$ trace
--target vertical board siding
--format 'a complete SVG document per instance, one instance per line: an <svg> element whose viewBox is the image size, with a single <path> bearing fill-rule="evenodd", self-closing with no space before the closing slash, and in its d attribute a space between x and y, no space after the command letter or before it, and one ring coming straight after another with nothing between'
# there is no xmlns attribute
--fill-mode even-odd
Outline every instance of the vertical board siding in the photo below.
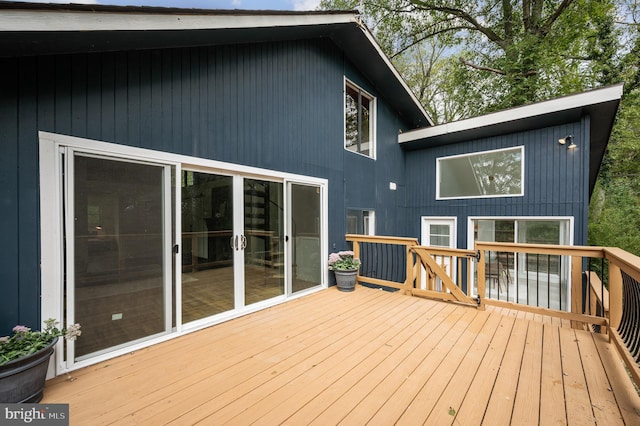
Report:
<svg viewBox="0 0 640 426"><path fill-rule="evenodd" d="M343 81L345 75L376 96L375 90L344 57L343 52L328 39L174 49L164 49L0 59L0 139L2 216L3 254L0 258L3 296L0 300L0 336L17 323L40 327L40 236L38 178L38 131L43 131L293 173L329 179L329 247L343 248L347 207L376 209L378 223L385 223L384 233L393 234L406 226L401 218L403 200L397 201L388 192L388 181L401 181L397 176L405 156L397 142L397 130L406 126L386 104L384 99L378 98L378 157L385 161L375 161L346 151L343 146Z"/></svg>
<svg viewBox="0 0 640 426"><path fill-rule="evenodd" d="M575 244L587 244L586 236L582 229L586 226L588 205L588 180L589 142L587 116L582 121L507 135L485 138L452 145L445 145L407 153L408 210L411 235L420 235L420 216L458 216L458 247L467 247L467 219L469 215L478 216L574 216ZM436 200L436 159L440 157L513 147L525 145L524 196L514 197L475 198L448 200ZM557 142L558 138L572 134L579 148L571 151Z"/></svg>
<svg viewBox="0 0 640 426"><path fill-rule="evenodd" d="M0 258L0 287L2 294L1 300L5 300L9 303L0 302L0 324L7 324L7 328L19 323L20 319L17 302L19 298L19 274L18 261L19 257L18 242L19 238L18 223L18 194L18 169L19 165L18 150L19 145L18 140L19 129L18 110L18 60L13 59L4 61L0 73L0 100L0 120L4 120L0 128L0 139L2 140L0 160L0 204L2 215L0 222L0 232L3 242ZM0 335L5 335L4 330L0 330Z"/></svg>

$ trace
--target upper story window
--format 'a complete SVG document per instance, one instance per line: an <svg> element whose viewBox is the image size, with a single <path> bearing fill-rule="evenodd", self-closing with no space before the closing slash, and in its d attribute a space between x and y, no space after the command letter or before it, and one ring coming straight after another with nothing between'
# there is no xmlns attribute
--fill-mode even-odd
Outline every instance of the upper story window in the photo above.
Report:
<svg viewBox="0 0 640 426"><path fill-rule="evenodd" d="M438 158L436 166L437 172L437 199L520 196L524 196L524 146Z"/></svg>
<svg viewBox="0 0 640 426"><path fill-rule="evenodd" d="M375 98L349 81L345 80L345 148L352 151L375 159Z"/></svg>

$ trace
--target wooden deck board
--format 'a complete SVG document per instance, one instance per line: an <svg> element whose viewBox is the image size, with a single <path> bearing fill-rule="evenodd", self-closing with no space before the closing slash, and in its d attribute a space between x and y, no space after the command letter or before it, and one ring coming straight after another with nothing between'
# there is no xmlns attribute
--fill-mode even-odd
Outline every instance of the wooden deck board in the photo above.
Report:
<svg viewBox="0 0 640 426"><path fill-rule="evenodd" d="M592 409L583 369L580 358L580 354L574 329L559 329L560 335L560 343L563 360L563 367L565 398L565 404L567 408L567 418L568 424L579 424L584 425L591 424L595 424L595 420Z"/></svg>
<svg viewBox="0 0 640 426"><path fill-rule="evenodd" d="M132 424L292 424L471 424L588 424L639 424L640 401L606 337L560 327L564 324L536 316L520 316L509 309L489 309L484 312L469 307L379 291L359 286L352 294L331 289L220 324L48 381L43 403L70 403L71 425Z"/></svg>
<svg viewBox="0 0 640 426"><path fill-rule="evenodd" d="M477 316L477 312L467 308L459 315L450 316L441 324L448 328L438 327L438 331L444 334L436 333L438 341L427 340L409 360L394 370L394 374L389 376L367 394L365 398L344 419L343 424L348 425L361 419L371 420L371 424L387 424L394 423L413 402L415 396L438 369L439 365L448 355L455 344L461 337L471 321ZM321 418L319 424L326 420L332 421L337 419Z"/></svg>
<svg viewBox="0 0 640 426"><path fill-rule="evenodd" d="M500 424L509 424L513 410L513 404L515 399L523 351L525 346L528 322L516 318L514 326L511 332L510 339L505 352L496 381L487 406L483 420L483 424L493 425Z"/></svg>
<svg viewBox="0 0 640 426"><path fill-rule="evenodd" d="M518 384L511 422L515 424L535 423L539 423L539 414L540 386L531 385L540 382L543 345L542 347L543 324L536 322L530 322L528 327Z"/></svg>
<svg viewBox="0 0 640 426"><path fill-rule="evenodd" d="M484 407L486 407L490 398L511 333L511 331L515 322L515 318L510 316L502 316L501 321L486 353L482 360L481 366L476 373L472 382L467 390L464 399L455 414L455 423L465 425L476 425L481 423L485 413Z"/></svg>
<svg viewBox="0 0 640 426"><path fill-rule="evenodd" d="M559 335L558 328L550 323L545 322L544 325L542 345L543 347L540 392L540 404L541 410L549 424L560 425L567 424L564 396L563 378L561 354L559 350Z"/></svg>
<svg viewBox="0 0 640 426"><path fill-rule="evenodd" d="M420 388L412 402L407 408L399 419L397 424L410 425L420 424L424 423L426 417L433 409L436 403L441 395L441 391L451 382L457 369L462 363L469 348L475 344L490 315L480 312L467 328L449 351L447 355L437 367L437 374L431 374L427 381L423 381L420 374L417 374L412 377L412 388L415 383ZM433 389L438 389L438 392L433 392ZM449 408L444 408L447 412Z"/></svg>
<svg viewBox="0 0 640 426"><path fill-rule="evenodd" d="M366 396L371 395L371 391L390 376L397 376L409 371L413 361L413 354L417 352L430 335L448 327L446 319L454 313L455 309L452 305L440 304L445 305L442 309L438 306L420 321L415 321L418 328L414 336L404 342L375 366L364 360L354 369L334 386L324 390L318 397L308 403L287 420L286 424L308 424L326 411L331 413L338 419L345 415ZM437 325L433 327L424 327L430 321ZM357 378L351 378L352 374L357 374Z"/></svg>
<svg viewBox="0 0 640 426"><path fill-rule="evenodd" d="M576 333L576 339L580 352L580 358L582 363L588 390L590 397L594 417L597 424L618 425L625 424L619 410L614 396L611 390L611 386L604 370L600 367L602 363L593 339L592 335L584 333Z"/></svg>
<svg viewBox="0 0 640 426"><path fill-rule="evenodd" d="M484 359L501 321L502 315L494 314L487 319L475 340L469 348L462 361L457 367L454 374L435 404L434 404L425 421L426 424L441 425L453 422L455 415L459 409L467 393L461 393L459 389L468 389Z"/></svg>

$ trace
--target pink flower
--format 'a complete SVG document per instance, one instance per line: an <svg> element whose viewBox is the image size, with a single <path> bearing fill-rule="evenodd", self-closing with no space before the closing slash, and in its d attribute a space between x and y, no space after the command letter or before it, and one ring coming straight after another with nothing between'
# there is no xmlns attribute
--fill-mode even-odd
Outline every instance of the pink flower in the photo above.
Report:
<svg viewBox="0 0 640 426"><path fill-rule="evenodd" d="M328 260L329 265L331 265L340 260L342 259L338 253L331 253L329 257L329 262Z"/></svg>
<svg viewBox="0 0 640 426"><path fill-rule="evenodd" d="M17 325L12 329L14 333L26 333L30 331L30 328L22 325Z"/></svg>

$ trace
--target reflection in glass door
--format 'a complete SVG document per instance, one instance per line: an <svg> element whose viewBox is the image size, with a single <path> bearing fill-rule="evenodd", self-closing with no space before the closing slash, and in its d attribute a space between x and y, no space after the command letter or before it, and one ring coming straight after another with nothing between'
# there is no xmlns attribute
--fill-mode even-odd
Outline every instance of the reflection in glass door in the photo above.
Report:
<svg viewBox="0 0 640 426"><path fill-rule="evenodd" d="M182 322L186 323L234 309L234 256L232 246L234 210L233 205L233 177L183 170L181 178L182 198Z"/></svg>
<svg viewBox="0 0 640 426"><path fill-rule="evenodd" d="M167 254L170 246L170 229L171 217L166 187L171 184L167 166L128 162L76 154L73 158L72 186L70 211L72 215L67 222L68 276L68 309L73 311L74 321L82 324L82 338L75 341L75 355L77 359L169 331L171 324L170 258Z"/></svg>
<svg viewBox="0 0 640 426"><path fill-rule="evenodd" d="M293 293L321 285L322 279L321 230L321 198L320 187L291 183L290 188L291 218L289 226L290 245L291 273L291 292Z"/></svg>
<svg viewBox="0 0 640 426"><path fill-rule="evenodd" d="M244 211L244 230L239 242L239 249L244 251L244 304L248 305L275 297L284 294L284 206L283 183L245 178L243 183Z"/></svg>

